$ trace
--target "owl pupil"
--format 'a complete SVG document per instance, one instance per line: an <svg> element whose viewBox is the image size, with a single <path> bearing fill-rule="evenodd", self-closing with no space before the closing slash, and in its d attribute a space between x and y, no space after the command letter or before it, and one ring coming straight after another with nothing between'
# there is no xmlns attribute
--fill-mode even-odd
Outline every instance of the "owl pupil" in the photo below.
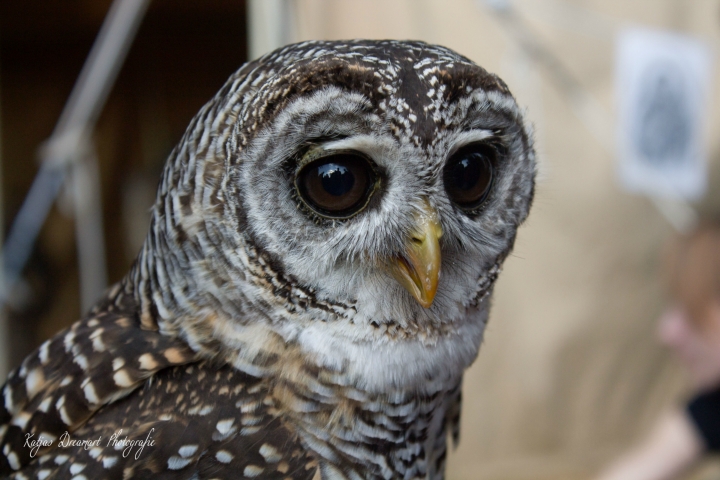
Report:
<svg viewBox="0 0 720 480"><path fill-rule="evenodd" d="M453 170L453 175L456 188L466 191L472 189L478 182L481 172L480 162L475 159L471 160L465 157L456 164ZM471 154L474 156L478 154Z"/></svg>
<svg viewBox="0 0 720 480"><path fill-rule="evenodd" d="M493 166L492 161L495 155L494 149L487 145L472 145L462 149L448 160L444 173L445 189L450 199L463 209L473 210L479 207L486 199L491 189L493 177Z"/></svg>
<svg viewBox="0 0 720 480"><path fill-rule="evenodd" d="M325 190L332 195L337 196L341 196L351 191L356 179L346 167L333 163L329 163L318 167L318 173L321 178L322 185Z"/></svg>
<svg viewBox="0 0 720 480"><path fill-rule="evenodd" d="M362 154L351 151L333 154L315 160L302 167L295 177L295 186L300 200L315 213L322 217L337 219L346 219L355 215L364 209L375 190L377 179L372 161Z"/></svg>

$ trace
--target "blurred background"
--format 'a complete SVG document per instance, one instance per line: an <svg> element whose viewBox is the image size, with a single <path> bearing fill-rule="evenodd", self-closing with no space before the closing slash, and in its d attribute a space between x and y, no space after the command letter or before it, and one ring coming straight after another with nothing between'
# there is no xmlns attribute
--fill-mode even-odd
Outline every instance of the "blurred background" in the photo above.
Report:
<svg viewBox="0 0 720 480"><path fill-rule="evenodd" d="M720 213L720 86L713 74L720 45L720 0L247 0L155 0L150 3L89 141L100 196L91 202L98 209L105 270L94 288L118 281L126 273L144 237L161 167L193 115L241 64L285 43L309 39L386 38L417 39L448 46L503 77L534 125L540 169L535 204L497 285L491 319L478 360L466 374L460 446L450 455L448 479L584 479L644 434L662 409L683 401L688 393L680 368L656 340L656 320L665 305L660 263L663 247L672 236L692 225L696 215ZM6 236L39 168L43 142L50 137L112 2L105 0L0 2L0 147L2 223ZM686 140L692 158L684 163L696 183L666 195L626 174L633 160L623 147L625 127L636 118L619 104L620 91L632 91L633 75L622 62L625 33L645 29L667 33L691 45L686 55L680 46L676 58L697 57L685 90L689 128ZM15 367L30 350L83 314L73 190L65 185L43 225L19 284L13 290L0 321L0 374ZM700 480L720 477L720 464L710 459L686 477ZM670 184L683 173L665 168Z"/></svg>

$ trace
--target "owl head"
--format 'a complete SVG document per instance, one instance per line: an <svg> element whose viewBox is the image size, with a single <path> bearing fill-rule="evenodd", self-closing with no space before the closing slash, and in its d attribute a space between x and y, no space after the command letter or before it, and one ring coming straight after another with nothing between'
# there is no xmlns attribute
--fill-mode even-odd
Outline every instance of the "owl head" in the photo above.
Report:
<svg viewBox="0 0 720 480"><path fill-rule="evenodd" d="M286 342L297 341L323 357L364 344L377 353L403 344L405 359L437 347L466 365L476 354L487 317L489 294L502 262L512 248L517 228L527 216L533 194L535 163L531 134L504 82L450 49L418 42L384 41L344 41L340 42L307 42L284 47L242 67L196 116L166 166L154 210L151 231L130 278L144 309L144 322L183 333L193 344L208 338L227 344L241 332L272 331ZM192 315L213 320L195 320L192 328L176 320ZM186 332L200 325L211 331L193 336Z"/></svg>

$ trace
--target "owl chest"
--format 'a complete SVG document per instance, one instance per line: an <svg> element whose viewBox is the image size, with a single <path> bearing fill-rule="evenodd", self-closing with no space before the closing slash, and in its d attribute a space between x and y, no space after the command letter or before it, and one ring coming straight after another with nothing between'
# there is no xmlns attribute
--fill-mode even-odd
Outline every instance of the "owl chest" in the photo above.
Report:
<svg viewBox="0 0 720 480"><path fill-rule="evenodd" d="M447 433L453 428L454 419L450 407L455 401L455 392L444 392L427 397L409 395L404 398L398 396L392 402L385 396L373 397L363 393L337 387L334 395L322 397L296 386L290 391L281 392L279 406L283 416L297 433L300 441L318 461L322 479L412 479L435 480L444 478Z"/></svg>

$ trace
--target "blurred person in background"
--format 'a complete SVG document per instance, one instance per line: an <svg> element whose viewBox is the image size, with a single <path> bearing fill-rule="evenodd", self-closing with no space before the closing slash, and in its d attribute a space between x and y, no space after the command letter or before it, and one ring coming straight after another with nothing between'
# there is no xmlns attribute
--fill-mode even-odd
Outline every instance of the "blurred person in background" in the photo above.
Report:
<svg viewBox="0 0 720 480"><path fill-rule="evenodd" d="M694 396L685 406L673 408L660 417L646 438L602 473L597 480L662 480L675 478L707 453L720 451L720 222L708 222L677 242L667 256L666 262L670 297L670 305L660 318L658 329L661 342L672 349L689 374Z"/></svg>

